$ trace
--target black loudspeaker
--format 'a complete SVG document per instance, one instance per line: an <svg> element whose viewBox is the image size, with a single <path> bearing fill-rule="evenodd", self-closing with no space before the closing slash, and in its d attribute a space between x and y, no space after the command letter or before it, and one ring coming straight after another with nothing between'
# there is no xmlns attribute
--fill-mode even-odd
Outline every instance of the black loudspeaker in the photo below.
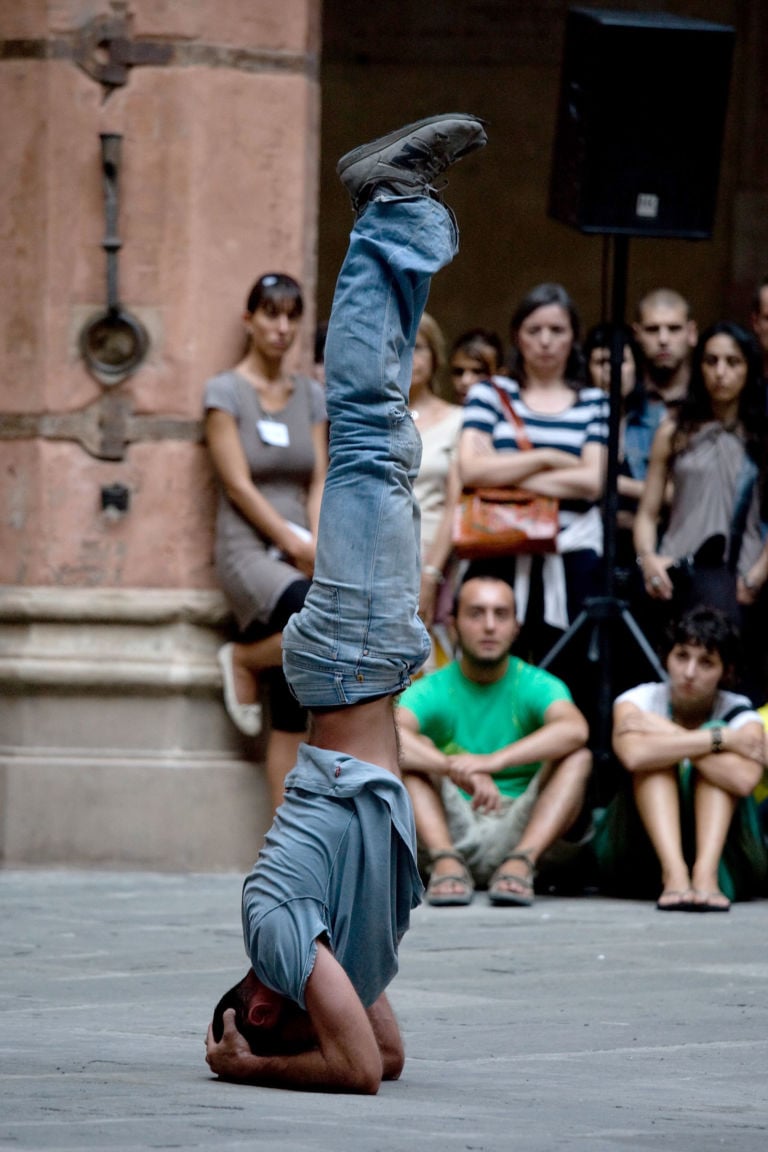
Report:
<svg viewBox="0 0 768 1152"><path fill-rule="evenodd" d="M734 40L732 27L661 13L640 13L573 8L567 14L565 43L550 190L549 215L583 232L702 239L712 236Z"/></svg>

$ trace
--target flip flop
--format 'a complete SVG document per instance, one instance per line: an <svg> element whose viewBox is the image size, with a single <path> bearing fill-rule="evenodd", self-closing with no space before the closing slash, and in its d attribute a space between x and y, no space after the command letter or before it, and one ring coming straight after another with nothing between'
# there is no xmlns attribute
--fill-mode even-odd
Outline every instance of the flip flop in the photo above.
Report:
<svg viewBox="0 0 768 1152"><path fill-rule="evenodd" d="M724 913L730 911L731 904L727 897L719 890L709 891L698 890L694 888L692 892L694 899L691 904L691 910L695 912L707 913L710 912Z"/></svg>
<svg viewBox="0 0 768 1152"><path fill-rule="evenodd" d="M662 894L659 898L656 904L657 910L664 912L688 912L694 910L694 904L692 898L693 890L689 888L685 890L670 890ZM665 903L661 903L666 897L674 898Z"/></svg>
<svg viewBox="0 0 768 1152"><path fill-rule="evenodd" d="M227 643L219 649L217 656L222 676L225 708L231 720L242 734L253 737L260 733L262 726L262 708L260 703L250 704L243 704L238 700L236 692L233 663L233 643Z"/></svg>

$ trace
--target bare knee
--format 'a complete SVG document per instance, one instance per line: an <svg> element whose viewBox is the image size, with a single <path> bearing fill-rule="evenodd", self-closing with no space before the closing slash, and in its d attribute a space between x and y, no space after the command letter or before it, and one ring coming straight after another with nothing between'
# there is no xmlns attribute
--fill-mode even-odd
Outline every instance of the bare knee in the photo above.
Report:
<svg viewBox="0 0 768 1152"><path fill-rule="evenodd" d="M591 752L588 748L582 747L570 753L561 759L549 763L544 770L543 786L553 783L557 786L566 786L585 789L592 771L593 761Z"/></svg>
<svg viewBox="0 0 768 1152"><path fill-rule="evenodd" d="M576 778L582 779L585 785L591 774L593 766L593 760L591 752L586 746L575 751L565 758L570 770Z"/></svg>

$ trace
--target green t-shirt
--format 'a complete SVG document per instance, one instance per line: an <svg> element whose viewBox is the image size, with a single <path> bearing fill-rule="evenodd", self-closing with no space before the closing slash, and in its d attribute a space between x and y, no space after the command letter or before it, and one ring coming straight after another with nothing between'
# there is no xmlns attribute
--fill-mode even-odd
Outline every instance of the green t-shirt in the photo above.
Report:
<svg viewBox="0 0 768 1152"><path fill-rule="evenodd" d="M514 657L510 657L509 669L500 680L491 684L478 684L465 678L457 661L416 681L401 696L399 703L417 718L420 730L445 754L464 752L483 754L491 753L541 728L544 723L544 715L550 705L559 700L572 701L567 685L553 675ZM535 763L505 768L492 776L503 795L513 797L521 795L541 765Z"/></svg>

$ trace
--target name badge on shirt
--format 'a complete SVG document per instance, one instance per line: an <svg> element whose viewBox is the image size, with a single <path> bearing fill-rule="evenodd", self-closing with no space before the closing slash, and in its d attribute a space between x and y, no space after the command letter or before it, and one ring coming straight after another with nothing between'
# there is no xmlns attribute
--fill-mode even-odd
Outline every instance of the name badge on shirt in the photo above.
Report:
<svg viewBox="0 0 768 1152"><path fill-rule="evenodd" d="M257 422L257 429L262 442L268 445L280 447L288 447L290 442L288 426L283 423L266 419L262 419Z"/></svg>

